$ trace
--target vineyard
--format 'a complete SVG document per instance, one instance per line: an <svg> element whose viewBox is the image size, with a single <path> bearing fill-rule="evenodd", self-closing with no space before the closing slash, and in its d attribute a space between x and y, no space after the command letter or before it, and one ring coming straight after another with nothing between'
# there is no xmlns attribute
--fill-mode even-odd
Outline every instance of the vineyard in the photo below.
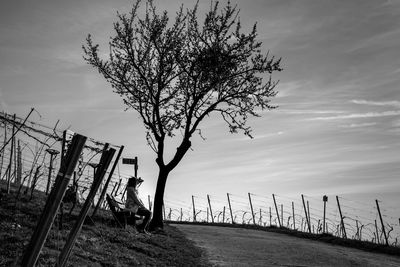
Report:
<svg viewBox="0 0 400 267"><path fill-rule="evenodd" d="M64 156L74 134L74 132L68 129L64 130L58 129L58 121L52 128L28 119L34 111L33 108L26 118L22 118L2 112L0 114L1 139L0 164L0 176L1 180L5 180L9 183L14 183L26 189L18 193L30 194L34 194L34 189L45 192L48 194L53 185L60 166L62 157ZM94 139L88 138L82 152L79 157L78 165L71 181L71 186L74 185L77 189L79 201L83 202L92 184L95 171L106 143ZM109 192L120 198L124 198L124 187L128 178L128 174L123 174L119 172L119 158L115 157L110 164L116 166L115 170L112 174L109 170L106 175L110 176L110 181L107 188ZM124 147L107 143L108 147L116 149L121 154ZM104 185L102 181L99 193Z"/></svg>
<svg viewBox="0 0 400 267"><path fill-rule="evenodd" d="M318 197L305 195L300 195L296 198L277 194L261 195L249 193L241 195L227 193L222 196L207 195L202 197L194 195L189 200L166 198L164 202L164 219L170 221L201 222L211 223L256 225L263 227L275 227L286 228L309 233L320 234L329 234L338 237L366 241L379 244L399 247L400 227L399 208L378 200L371 200L371 202L359 202L339 196L322 196ZM57 173L70 146L75 133L69 129L58 129L58 122L52 127L33 121L30 117L36 111L32 109L30 113L24 118L2 112L0 116L0 145L0 179L6 181L8 193L12 184L18 188L17 197L23 194L34 198L35 189L49 194L55 184ZM90 193L96 177L96 172L105 150L110 148L118 152L115 157L111 157L109 164L110 168L106 168L104 177L94 195L92 200L96 208L107 208L103 198L105 193L112 195L123 202L125 200L126 184L129 176L119 171L120 158L124 147L88 138L79 155L76 167L67 187L74 189L78 196L78 203L83 203ZM148 207L152 208L151 196L148 196Z"/></svg>

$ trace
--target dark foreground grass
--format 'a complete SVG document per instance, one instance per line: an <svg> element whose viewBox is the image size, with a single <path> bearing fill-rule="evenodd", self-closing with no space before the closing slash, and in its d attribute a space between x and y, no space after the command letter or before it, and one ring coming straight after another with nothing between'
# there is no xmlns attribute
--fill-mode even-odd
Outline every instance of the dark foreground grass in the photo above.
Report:
<svg viewBox="0 0 400 267"><path fill-rule="evenodd" d="M304 238L337 245L354 248L360 249L365 251L372 252L381 253L400 257L400 247L382 245L366 241L362 241L350 239L346 239L337 237L330 234L315 234L298 231L293 230L285 227L280 228L272 226L273 227L265 227L257 225L243 224L214 223L200 222L178 222L172 221L168 223L179 224L189 224L206 225L223 227L242 228L264 231L279 233L285 234L301 238Z"/></svg>
<svg viewBox="0 0 400 267"><path fill-rule="evenodd" d="M67 266L204 266L208 264L201 260L202 251L182 235L176 228L166 225L163 231L149 235L137 233L134 229L129 226L125 229L117 228L114 224L109 211L101 210L94 220L94 225L85 224L78 237L69 260ZM16 188L12 188L12 194L5 194L4 183L0 183L1 188L0 201L0 266L19 266L25 249L29 242L46 200L46 196L40 192L35 192L35 197L30 201L30 196L22 194L17 202L16 197ZM79 206L69 217L68 213L69 207L65 206L63 219L62 230L59 229L59 218L56 219L46 241L38 261L38 266L54 266L79 212Z"/></svg>

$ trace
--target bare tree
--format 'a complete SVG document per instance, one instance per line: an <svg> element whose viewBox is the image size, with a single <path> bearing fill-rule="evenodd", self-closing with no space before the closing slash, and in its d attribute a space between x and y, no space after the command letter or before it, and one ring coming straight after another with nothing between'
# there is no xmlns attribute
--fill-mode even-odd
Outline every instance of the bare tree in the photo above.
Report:
<svg viewBox="0 0 400 267"><path fill-rule="evenodd" d="M270 104L270 99L276 95L275 87L277 83L271 80L272 71L281 71L280 59L276 59L261 51L261 42L257 41L256 23L248 34L242 32L238 9L228 2L222 9L216 1L205 15L204 23L200 25L197 15L198 5L186 10L182 6L176 14L174 22L170 22L166 11L161 13L157 11L153 1L146 1L144 16L139 16L140 1L137 1L128 15L117 13L118 20L114 24L115 35L110 39L108 59L100 58L99 44L94 44L90 35L86 38L86 43L83 47L84 59L98 70L112 86L115 92L121 96L127 108L136 110L140 115L146 129L146 137L149 145L157 155L156 162L159 168L158 179L154 202L154 212L151 228L162 227L162 209L164 192L168 175L177 166L191 146L191 137L196 133L201 134L200 122L212 113L219 113L228 126L232 134L239 130L251 138L251 129L247 124L248 116L259 116L258 111L276 108ZM165 138L179 138L180 143L171 159L167 161L165 157Z"/></svg>

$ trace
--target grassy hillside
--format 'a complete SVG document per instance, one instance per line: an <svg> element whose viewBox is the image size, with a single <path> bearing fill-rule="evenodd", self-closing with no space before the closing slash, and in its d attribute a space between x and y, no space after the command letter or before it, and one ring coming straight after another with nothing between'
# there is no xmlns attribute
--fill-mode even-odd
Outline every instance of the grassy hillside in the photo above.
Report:
<svg viewBox="0 0 400 267"><path fill-rule="evenodd" d="M129 226L125 229L117 228L114 223L109 211L101 210L94 220L94 224L85 224L80 232L67 266L203 266L207 264L200 260L202 251L197 248L178 231L174 227L166 225L165 230L148 235L138 233ZM16 194L17 188L12 187L12 194L6 194L4 181L1 181L0 208L0 266L20 265L21 258L33 232L46 201L46 196L40 192L35 192L34 197L31 201L30 196L22 194L16 201ZM38 261L38 266L54 266L79 212L79 207L75 209L73 213L68 215L71 206L65 205L63 219L62 230L59 229L59 217L57 217L50 232Z"/></svg>

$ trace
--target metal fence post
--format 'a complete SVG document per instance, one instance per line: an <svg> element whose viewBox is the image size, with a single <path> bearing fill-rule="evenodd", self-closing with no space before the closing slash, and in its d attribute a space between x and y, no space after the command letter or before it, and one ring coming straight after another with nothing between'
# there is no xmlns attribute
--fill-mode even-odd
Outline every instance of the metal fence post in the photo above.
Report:
<svg viewBox="0 0 400 267"><path fill-rule="evenodd" d="M275 207L276 213L278 219L279 227L280 227L282 226L278 210L276 202L275 196L276 195L272 194Z"/></svg>
<svg viewBox="0 0 400 267"><path fill-rule="evenodd" d="M306 218L306 220L308 227L309 233L311 233L311 227L310 222L309 220L307 211L305 203L303 194L300 196L302 197L302 201L303 205Z"/></svg>
<svg viewBox="0 0 400 267"><path fill-rule="evenodd" d="M386 234L384 223L382 217L380 209L377 198L376 201L376 203L378 211L378 212L380 219L382 227L383 235L384 233L385 242L387 246L389 245L388 242L388 238Z"/></svg>
<svg viewBox="0 0 400 267"><path fill-rule="evenodd" d="M233 214L232 210L231 205L229 194L230 193L227 193L228 203L230 211L230 213L232 224L236 223L234 221Z"/></svg>
<svg viewBox="0 0 400 267"><path fill-rule="evenodd" d="M214 223L214 219L212 209L209 195L207 193L207 198L210 210L211 219L212 223Z"/></svg>
<svg viewBox="0 0 400 267"><path fill-rule="evenodd" d="M251 195L252 194L248 193L249 200L252 216L253 224L256 225L254 212L251 198Z"/></svg>
<svg viewBox="0 0 400 267"><path fill-rule="evenodd" d="M196 213L195 204L194 197L192 194L192 198L193 212L193 222L196 222Z"/></svg>
<svg viewBox="0 0 400 267"><path fill-rule="evenodd" d="M295 216L294 207L294 203L292 200L292 209L293 223L293 230L297 229L296 228L295 223Z"/></svg>
<svg viewBox="0 0 400 267"><path fill-rule="evenodd" d="M270 226L272 226L272 216L271 207L269 207L269 213L270 217L269 215Z"/></svg>
<svg viewBox="0 0 400 267"><path fill-rule="evenodd" d="M13 117L13 125L12 129L11 144L11 150L10 155L9 166L7 180L7 194L11 193L10 192L11 182L11 176L12 162L14 147L14 142L15 126L16 114L14 114Z"/></svg>
<svg viewBox="0 0 400 267"><path fill-rule="evenodd" d="M47 151L50 155L49 170L48 176L48 180L46 188L46 194L47 196L50 190L51 182L51 174L53 167L53 162L54 158L59 152L59 151L52 149L46 149L46 153Z"/></svg>
<svg viewBox="0 0 400 267"><path fill-rule="evenodd" d="M343 232L344 238L348 238L347 237L346 231L344 223L344 218L342 214L340 205L338 196L336 196L337 203L341 219L341 225Z"/></svg>

